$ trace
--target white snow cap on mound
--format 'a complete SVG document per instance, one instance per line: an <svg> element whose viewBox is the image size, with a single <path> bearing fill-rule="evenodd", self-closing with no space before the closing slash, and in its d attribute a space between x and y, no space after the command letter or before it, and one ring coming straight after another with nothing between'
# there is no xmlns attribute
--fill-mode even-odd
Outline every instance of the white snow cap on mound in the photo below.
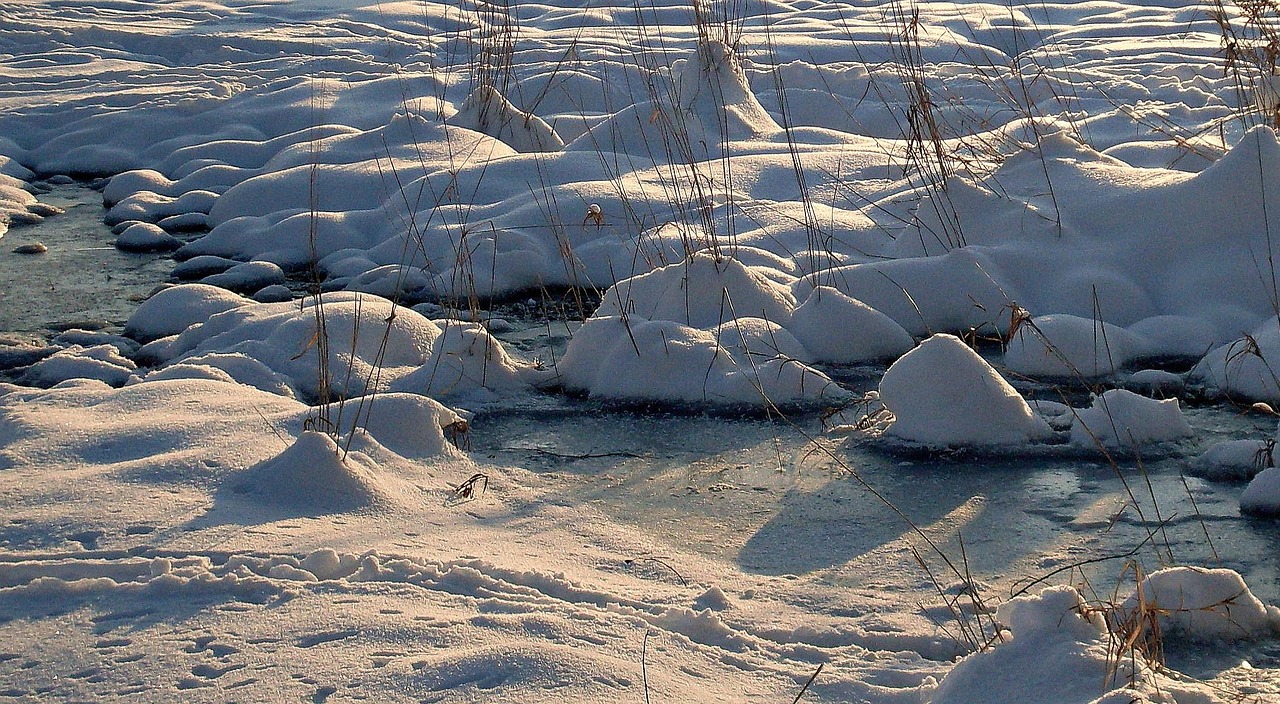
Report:
<svg viewBox="0 0 1280 704"><path fill-rule="evenodd" d="M362 452L354 451L345 453L329 435L313 431L304 431L291 446L278 455L244 471L240 476L230 480L230 492L235 495L270 504L274 508L295 511L301 514L358 512L378 509L393 504L392 493L380 480L375 462Z"/></svg>
<svg viewBox="0 0 1280 704"><path fill-rule="evenodd" d="M1267 442L1263 440L1245 439L1238 439L1215 443L1203 452L1193 463L1191 468L1194 473L1212 480L1247 480L1256 475L1265 461L1268 450Z"/></svg>
<svg viewBox="0 0 1280 704"><path fill-rule="evenodd" d="M780 132L781 128L763 107L751 90L742 68L730 47L717 39L699 43L689 58L675 61L670 70L670 81L654 82L657 101L647 101L632 105L614 114L568 145L569 150L616 151L649 156L660 155L671 159L700 161L717 156L715 148L724 142L755 139ZM669 135L682 135L674 141Z"/></svg>
<svg viewBox="0 0 1280 704"><path fill-rule="evenodd" d="M113 387L121 387L135 378L136 364L123 356L115 346L108 344L89 346L71 345L31 365L22 376L23 383L44 388L52 387L64 381L81 378L98 380Z"/></svg>
<svg viewBox="0 0 1280 704"><path fill-rule="evenodd" d="M508 355L503 345L480 324L451 319L433 321L442 333L434 340L427 363L390 385L393 390L425 395L438 398L454 398L465 397L469 401L483 401L494 400L498 394L526 390L535 376L531 368L519 364Z"/></svg>
<svg viewBox="0 0 1280 704"><path fill-rule="evenodd" d="M787 327L796 301L789 288L731 257L699 251L681 263L669 265L619 282L607 291L595 316L602 317L633 315L650 321L667 320L697 328L708 329L736 318L763 318Z"/></svg>
<svg viewBox="0 0 1280 704"><path fill-rule="evenodd" d="M1131 362L1140 346L1139 338L1123 328L1108 323L1066 314L1055 314L1032 318L1031 325L1023 324L1009 341L1004 358L1004 365L1010 370L1033 377L1080 377L1089 378L1111 375Z"/></svg>
<svg viewBox="0 0 1280 704"><path fill-rule="evenodd" d="M493 86L481 84L465 100L456 114L449 119L449 123L494 137L519 152L536 152L558 151L565 145L556 132L542 118L522 111L514 105Z"/></svg>
<svg viewBox="0 0 1280 704"><path fill-rule="evenodd" d="M911 350L915 343L913 338L897 323L879 311L830 287L819 286L811 292L805 302L794 310L788 329L810 353L816 361L837 364L855 364L896 358Z"/></svg>
<svg viewBox="0 0 1280 704"><path fill-rule="evenodd" d="M1113 653L1105 623L1099 614L1090 612L1080 594L1069 586L1047 588L1037 595L1013 598L999 607L995 619L1008 629L1010 636L989 649L966 656L941 679L930 704L991 704L995 702L1040 702L1056 704L1088 704L1107 692L1126 690L1125 702L1170 701L1160 694L1166 683L1156 683L1143 658Z"/></svg>
<svg viewBox="0 0 1280 704"><path fill-rule="evenodd" d="M935 332L960 332L982 327L1008 330L1010 303L1019 299L1015 290L986 255L975 249L962 248L953 250L942 256L896 259L846 266L807 276L794 285L796 298L807 298L811 289L828 282L842 292L887 315L914 336L926 336Z"/></svg>
<svg viewBox="0 0 1280 704"><path fill-rule="evenodd" d="M248 305L252 302L238 295L215 286L203 284L183 284L161 290L139 306L126 323L125 334L143 341L148 341L177 334L197 323L203 322L213 315L240 306Z"/></svg>
<svg viewBox="0 0 1280 704"><path fill-rule="evenodd" d="M1240 509L1242 513L1270 517L1280 517L1280 468L1270 467L1257 474L1252 480L1240 497Z"/></svg>
<svg viewBox="0 0 1280 704"><path fill-rule="evenodd" d="M1094 398L1090 407L1077 412L1075 422L1071 429L1071 442L1077 446L1092 447L1099 443L1109 448L1130 448L1148 444L1172 441L1191 435L1193 431L1181 413L1178 399L1157 400L1122 389L1112 389Z"/></svg>
<svg viewBox="0 0 1280 704"><path fill-rule="evenodd" d="M633 317L592 317L577 331L557 367L562 384L569 390L585 392L595 398L693 403L762 403L767 399L775 403L845 398L849 394L824 374L782 354L768 357L745 354L740 347L735 353L717 343L716 334L665 320L649 321Z"/></svg>
<svg viewBox="0 0 1280 704"><path fill-rule="evenodd" d="M349 399L344 402L330 404L328 415L338 427L338 432L344 437L358 429L371 436L381 446L404 458L419 459L440 456L454 457L460 454L445 438L443 429L462 420L458 413L430 398L412 393L384 393L375 396Z"/></svg>
<svg viewBox="0 0 1280 704"><path fill-rule="evenodd" d="M1251 400L1280 401L1280 321L1273 317L1253 330L1252 334L1220 346L1208 352L1192 371L1191 376L1221 392Z"/></svg>
<svg viewBox="0 0 1280 704"><path fill-rule="evenodd" d="M1162 634L1174 633L1196 640L1230 640L1268 637L1275 634L1280 623L1280 610L1266 606L1254 596L1238 573L1229 569L1208 569L1196 567L1174 567L1152 573L1140 583L1137 590L1121 605L1121 617L1131 619L1152 611L1159 617Z"/></svg>
<svg viewBox="0 0 1280 704"><path fill-rule="evenodd" d="M410 309L393 305L391 301L368 294L324 294L322 306L331 389L335 397L352 397L389 389L399 380L398 390L463 394L485 387L510 391L528 386L517 377L522 373L484 330L446 322L443 327ZM275 373L288 378L301 399L320 398L319 365L320 338L317 329L316 296L297 302L253 304L226 311L181 333L164 351L166 362L196 362L209 353L239 354L254 359ZM426 375L440 383L424 384L404 380L416 371L415 381Z"/></svg>
<svg viewBox="0 0 1280 704"><path fill-rule="evenodd" d="M880 400L894 417L884 433L910 442L932 447L1014 445L1047 439L1052 432L1047 424L1003 377L974 351L953 335L939 334L927 339L888 368L879 386Z"/></svg>

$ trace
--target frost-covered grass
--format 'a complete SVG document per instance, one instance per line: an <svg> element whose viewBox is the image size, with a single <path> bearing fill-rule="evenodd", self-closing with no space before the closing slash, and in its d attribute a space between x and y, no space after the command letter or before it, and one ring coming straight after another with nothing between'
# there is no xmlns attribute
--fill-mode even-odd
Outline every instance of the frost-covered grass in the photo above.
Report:
<svg viewBox="0 0 1280 704"><path fill-rule="evenodd" d="M1165 516L1141 457L1179 457L1201 446L1184 404L1219 398L1262 412L1280 399L1277 172L1272 5L1064 3L688 3L606 5L400 2L139 3L39 0L0 10L0 229L57 218L40 185L97 177L121 250L176 250L178 285L156 292L116 331L74 331L40 344L4 344L0 420L0 695L51 700L172 698L439 701L786 701L963 702L1207 702L1280 697L1274 669L1236 668L1206 687L1161 671L1158 646L1214 638L1274 639L1277 617L1234 572L1184 568L1156 571L1124 593L1074 581L1097 556L1050 544L995 562L1045 574L1055 586L1012 598L1003 589L1043 575L974 572L962 532L982 514L982 496L958 497L953 510L921 520L866 482L892 526L833 526L878 536L854 555L798 561L812 546L775 537L786 510L703 548L655 516L605 512L602 498L563 492L557 478L465 452L488 412L534 407L561 394L680 413L747 408L797 433L817 414L842 431L805 446L852 483L862 480L836 441L922 453L1051 453L1104 464L1125 484L1120 507L1056 505L1074 525L1138 521L1157 560L1177 562L1164 525L1205 516ZM1280 514L1271 438L1237 437L1209 448L1193 466L1203 477L1248 479L1240 511ZM493 315L501 303L568 292L575 314L538 326ZM877 377L869 394L851 389L849 367ZM760 567L770 559L804 568L781 574ZM732 449L714 460L737 472ZM805 463L778 459L783 476Z"/></svg>

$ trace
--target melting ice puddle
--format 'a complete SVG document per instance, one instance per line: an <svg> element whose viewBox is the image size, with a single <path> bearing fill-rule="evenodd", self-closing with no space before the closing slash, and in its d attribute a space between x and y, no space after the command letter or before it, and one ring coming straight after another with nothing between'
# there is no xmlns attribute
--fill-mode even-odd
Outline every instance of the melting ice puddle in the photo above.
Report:
<svg viewBox="0 0 1280 704"><path fill-rule="evenodd" d="M101 194L82 185L65 185L40 195L40 201L63 208L67 211L35 225L13 226L0 240L0 332L45 333L52 329L123 324L139 303L157 284L167 280L174 262L164 255L126 253L116 249L111 228L105 225ZM47 253L37 255L13 253L17 246L39 241L49 247Z"/></svg>

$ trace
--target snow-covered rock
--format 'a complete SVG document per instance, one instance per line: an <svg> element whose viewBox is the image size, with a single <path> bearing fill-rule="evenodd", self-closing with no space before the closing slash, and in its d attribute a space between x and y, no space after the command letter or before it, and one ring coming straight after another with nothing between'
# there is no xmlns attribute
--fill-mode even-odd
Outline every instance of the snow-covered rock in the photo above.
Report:
<svg viewBox="0 0 1280 704"><path fill-rule="evenodd" d="M1255 597L1237 572L1227 569L1208 569L1196 567L1172 567L1153 572L1140 582L1135 593L1122 602L1119 612L1120 619L1141 619L1152 613L1160 620L1162 634L1179 636L1197 640L1231 640L1268 637L1276 634L1280 621L1280 610L1266 606Z"/></svg>
<svg viewBox="0 0 1280 704"><path fill-rule="evenodd" d="M1053 702L1057 704L1090 704L1102 693L1120 690L1125 702L1164 701L1154 675L1141 656L1115 651L1103 617L1090 609L1080 593L1068 586L1044 588L1038 595L1017 597L999 606L994 620L1008 629L1008 636L989 649L966 656L940 680L929 704L988 704L992 702Z"/></svg>
<svg viewBox="0 0 1280 704"><path fill-rule="evenodd" d="M1178 399L1156 400L1121 389L1113 389L1094 397L1089 408L1079 410L1071 430L1071 444L1083 447L1130 448L1151 444L1178 440L1192 434L1192 429L1182 415Z"/></svg>
<svg viewBox="0 0 1280 704"><path fill-rule="evenodd" d="M607 291L595 316L600 317L631 315L651 321L665 320L696 328L709 329L736 318L761 318L785 326L789 323L796 304L789 287L778 283L731 257L699 251L684 261L620 281Z"/></svg>
<svg viewBox="0 0 1280 704"><path fill-rule="evenodd" d="M115 346L106 344L86 348L79 345L71 345L29 366L22 377L23 382L34 386L50 387L71 379L93 379L115 387L122 386L135 377L136 366L133 361L122 356Z"/></svg>
<svg viewBox="0 0 1280 704"><path fill-rule="evenodd" d="M931 447L977 446L1014 446L1047 439L1052 433L1045 420L1033 412L1021 395L982 358L954 335L938 334L927 339L891 365L880 382L879 390L880 400L895 417L885 430L887 435L913 443Z"/></svg>
<svg viewBox="0 0 1280 704"><path fill-rule="evenodd" d="M1192 377L1200 380L1209 387L1234 397L1252 400L1275 401L1280 399L1280 323L1274 317L1255 328L1251 334L1215 348L1207 353L1192 371Z"/></svg>
<svg viewBox="0 0 1280 704"><path fill-rule="evenodd" d="M121 250L135 252L150 252L171 251L181 246L182 242L166 232L160 227L151 223L138 222L131 225L119 234L114 245Z"/></svg>
<svg viewBox="0 0 1280 704"><path fill-rule="evenodd" d="M1272 517L1280 517L1280 469L1272 466L1260 472L1253 478L1240 497L1240 509L1242 513L1261 516Z"/></svg>
<svg viewBox="0 0 1280 704"><path fill-rule="evenodd" d="M911 336L897 323L879 311L830 287L820 286L812 291L801 305L795 309L787 328L813 356L816 361L837 364L856 364L897 358L911 350L915 343Z"/></svg>
<svg viewBox="0 0 1280 704"><path fill-rule="evenodd" d="M218 287L202 284L184 284L161 290L144 302L130 317L125 326L125 334L142 341L149 341L179 333L215 314L237 307L252 304L247 299Z"/></svg>
<svg viewBox="0 0 1280 704"><path fill-rule="evenodd" d="M1266 467L1269 456L1273 454L1274 443L1270 447L1265 440L1239 439L1216 443L1205 450L1191 465L1191 470L1196 474L1212 480L1249 480ZM1274 456L1269 459L1274 462Z"/></svg>
<svg viewBox="0 0 1280 704"><path fill-rule="evenodd" d="M777 355L753 359L739 350L737 355L719 344L714 333L667 320L649 321L633 316L627 317L592 317L576 332L557 367L561 384L568 390L584 392L595 398L682 403L744 404L779 403L843 399L849 394L820 372L792 358Z"/></svg>
<svg viewBox="0 0 1280 704"><path fill-rule="evenodd" d="M1008 343L1003 362L1010 370L1030 377L1064 378L1091 378L1111 375L1128 364L1138 348L1138 338L1123 328L1107 323L1065 314L1034 317L1029 324L1022 324Z"/></svg>

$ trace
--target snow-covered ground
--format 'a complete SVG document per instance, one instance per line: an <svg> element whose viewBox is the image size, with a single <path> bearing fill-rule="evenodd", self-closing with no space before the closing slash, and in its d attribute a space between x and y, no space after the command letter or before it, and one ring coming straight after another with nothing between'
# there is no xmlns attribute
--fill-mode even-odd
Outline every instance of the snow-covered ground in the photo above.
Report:
<svg viewBox="0 0 1280 704"><path fill-rule="evenodd" d="M1233 5L1117 3L467 3L302 0L244 3L37 0L0 7L0 215L3 320L24 334L0 339L0 699L39 700L583 701L1154 702L1280 701L1278 659L1225 663L1196 682L1159 667L1158 651L1272 652L1280 611L1252 595L1251 555L1218 555L1236 570L1180 564L1173 543L1200 529L1210 557L1222 528L1275 536L1280 504L1271 417L1280 398L1279 178L1273 62ZM688 494L764 496L720 504L668 501L680 492L632 447L563 452L556 441L618 402L630 437L677 445L720 444L699 454ZM115 321L39 336L53 303L122 291L112 271L152 266L174 250L174 282ZM100 188L119 254L102 254L100 288L64 286L105 242L33 238L67 220L73 176ZM991 521L1011 460L1032 457L1083 466L1070 480L1031 488L1049 531ZM752 412L775 437L690 436L694 411L725 420ZM1250 414L1230 438L1187 420L1206 402ZM520 454L478 440L510 413L526 413ZM1207 482L1228 482L1239 502L1207 501ZM1117 555L1102 534L1146 531ZM1117 485L1109 500L1089 504L1102 474ZM623 457L596 477L573 463ZM1228 54L1217 19L1239 33ZM118 318L119 300L87 309Z"/></svg>

